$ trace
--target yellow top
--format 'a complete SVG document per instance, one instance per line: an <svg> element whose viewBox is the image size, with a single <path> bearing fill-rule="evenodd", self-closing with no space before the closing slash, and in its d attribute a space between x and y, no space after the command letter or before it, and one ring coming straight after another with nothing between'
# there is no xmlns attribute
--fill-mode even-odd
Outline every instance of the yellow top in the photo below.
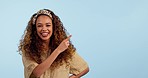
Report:
<svg viewBox="0 0 148 78"><path fill-rule="evenodd" d="M57 69L52 70L49 68L42 74L40 78L69 78L69 74L73 74L77 75L78 74L84 70L88 67L87 63L77 54L79 53L74 52L76 53L72 56L72 60L70 61L70 65L68 66L67 67L66 63L56 68ZM24 72L25 78L36 78L32 76L32 72L37 65L39 64L37 63L33 60L31 60L27 57L24 55L24 51L22 54L22 58L24 66ZM44 55L40 58L46 59L45 55Z"/></svg>

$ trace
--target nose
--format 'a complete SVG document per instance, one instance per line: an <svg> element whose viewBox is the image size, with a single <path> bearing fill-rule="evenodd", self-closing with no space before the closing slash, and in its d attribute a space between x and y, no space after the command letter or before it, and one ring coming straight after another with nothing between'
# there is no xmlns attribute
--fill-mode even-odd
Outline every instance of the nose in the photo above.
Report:
<svg viewBox="0 0 148 78"><path fill-rule="evenodd" d="M44 25L42 29L44 31L48 30L46 29L48 28Z"/></svg>

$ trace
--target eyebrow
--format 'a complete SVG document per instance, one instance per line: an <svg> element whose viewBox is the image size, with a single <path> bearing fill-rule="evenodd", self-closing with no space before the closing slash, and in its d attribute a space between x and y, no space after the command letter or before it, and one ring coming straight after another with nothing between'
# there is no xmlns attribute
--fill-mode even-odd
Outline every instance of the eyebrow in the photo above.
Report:
<svg viewBox="0 0 148 78"><path fill-rule="evenodd" d="M52 24L49 22L47 23L45 24ZM39 23L36 24L43 24L39 22Z"/></svg>
<svg viewBox="0 0 148 78"><path fill-rule="evenodd" d="M52 24L49 22L47 23L45 24Z"/></svg>

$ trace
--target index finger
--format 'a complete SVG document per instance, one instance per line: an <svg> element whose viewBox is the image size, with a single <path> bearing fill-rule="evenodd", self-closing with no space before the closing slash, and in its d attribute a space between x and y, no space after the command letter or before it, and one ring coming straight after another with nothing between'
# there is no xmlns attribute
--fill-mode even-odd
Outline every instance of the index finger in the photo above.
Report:
<svg viewBox="0 0 148 78"><path fill-rule="evenodd" d="M71 39L70 38L73 36L72 35L68 36L65 40L67 41Z"/></svg>

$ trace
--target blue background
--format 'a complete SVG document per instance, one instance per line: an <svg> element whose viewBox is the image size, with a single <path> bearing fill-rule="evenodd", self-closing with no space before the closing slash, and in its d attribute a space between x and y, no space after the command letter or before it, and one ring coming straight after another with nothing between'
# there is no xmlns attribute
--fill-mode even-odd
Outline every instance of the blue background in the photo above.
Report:
<svg viewBox="0 0 148 78"><path fill-rule="evenodd" d="M41 9L46 8L51 9L54 13L60 17L65 27L69 33L73 35L71 39L73 43L77 49L78 53L88 62L90 68L90 72L82 78L148 78L148 0L0 0L0 48L1 52L0 57L0 74L1 78L23 78L24 76L23 66L21 58L17 51L18 47L19 41L32 14Z"/></svg>

